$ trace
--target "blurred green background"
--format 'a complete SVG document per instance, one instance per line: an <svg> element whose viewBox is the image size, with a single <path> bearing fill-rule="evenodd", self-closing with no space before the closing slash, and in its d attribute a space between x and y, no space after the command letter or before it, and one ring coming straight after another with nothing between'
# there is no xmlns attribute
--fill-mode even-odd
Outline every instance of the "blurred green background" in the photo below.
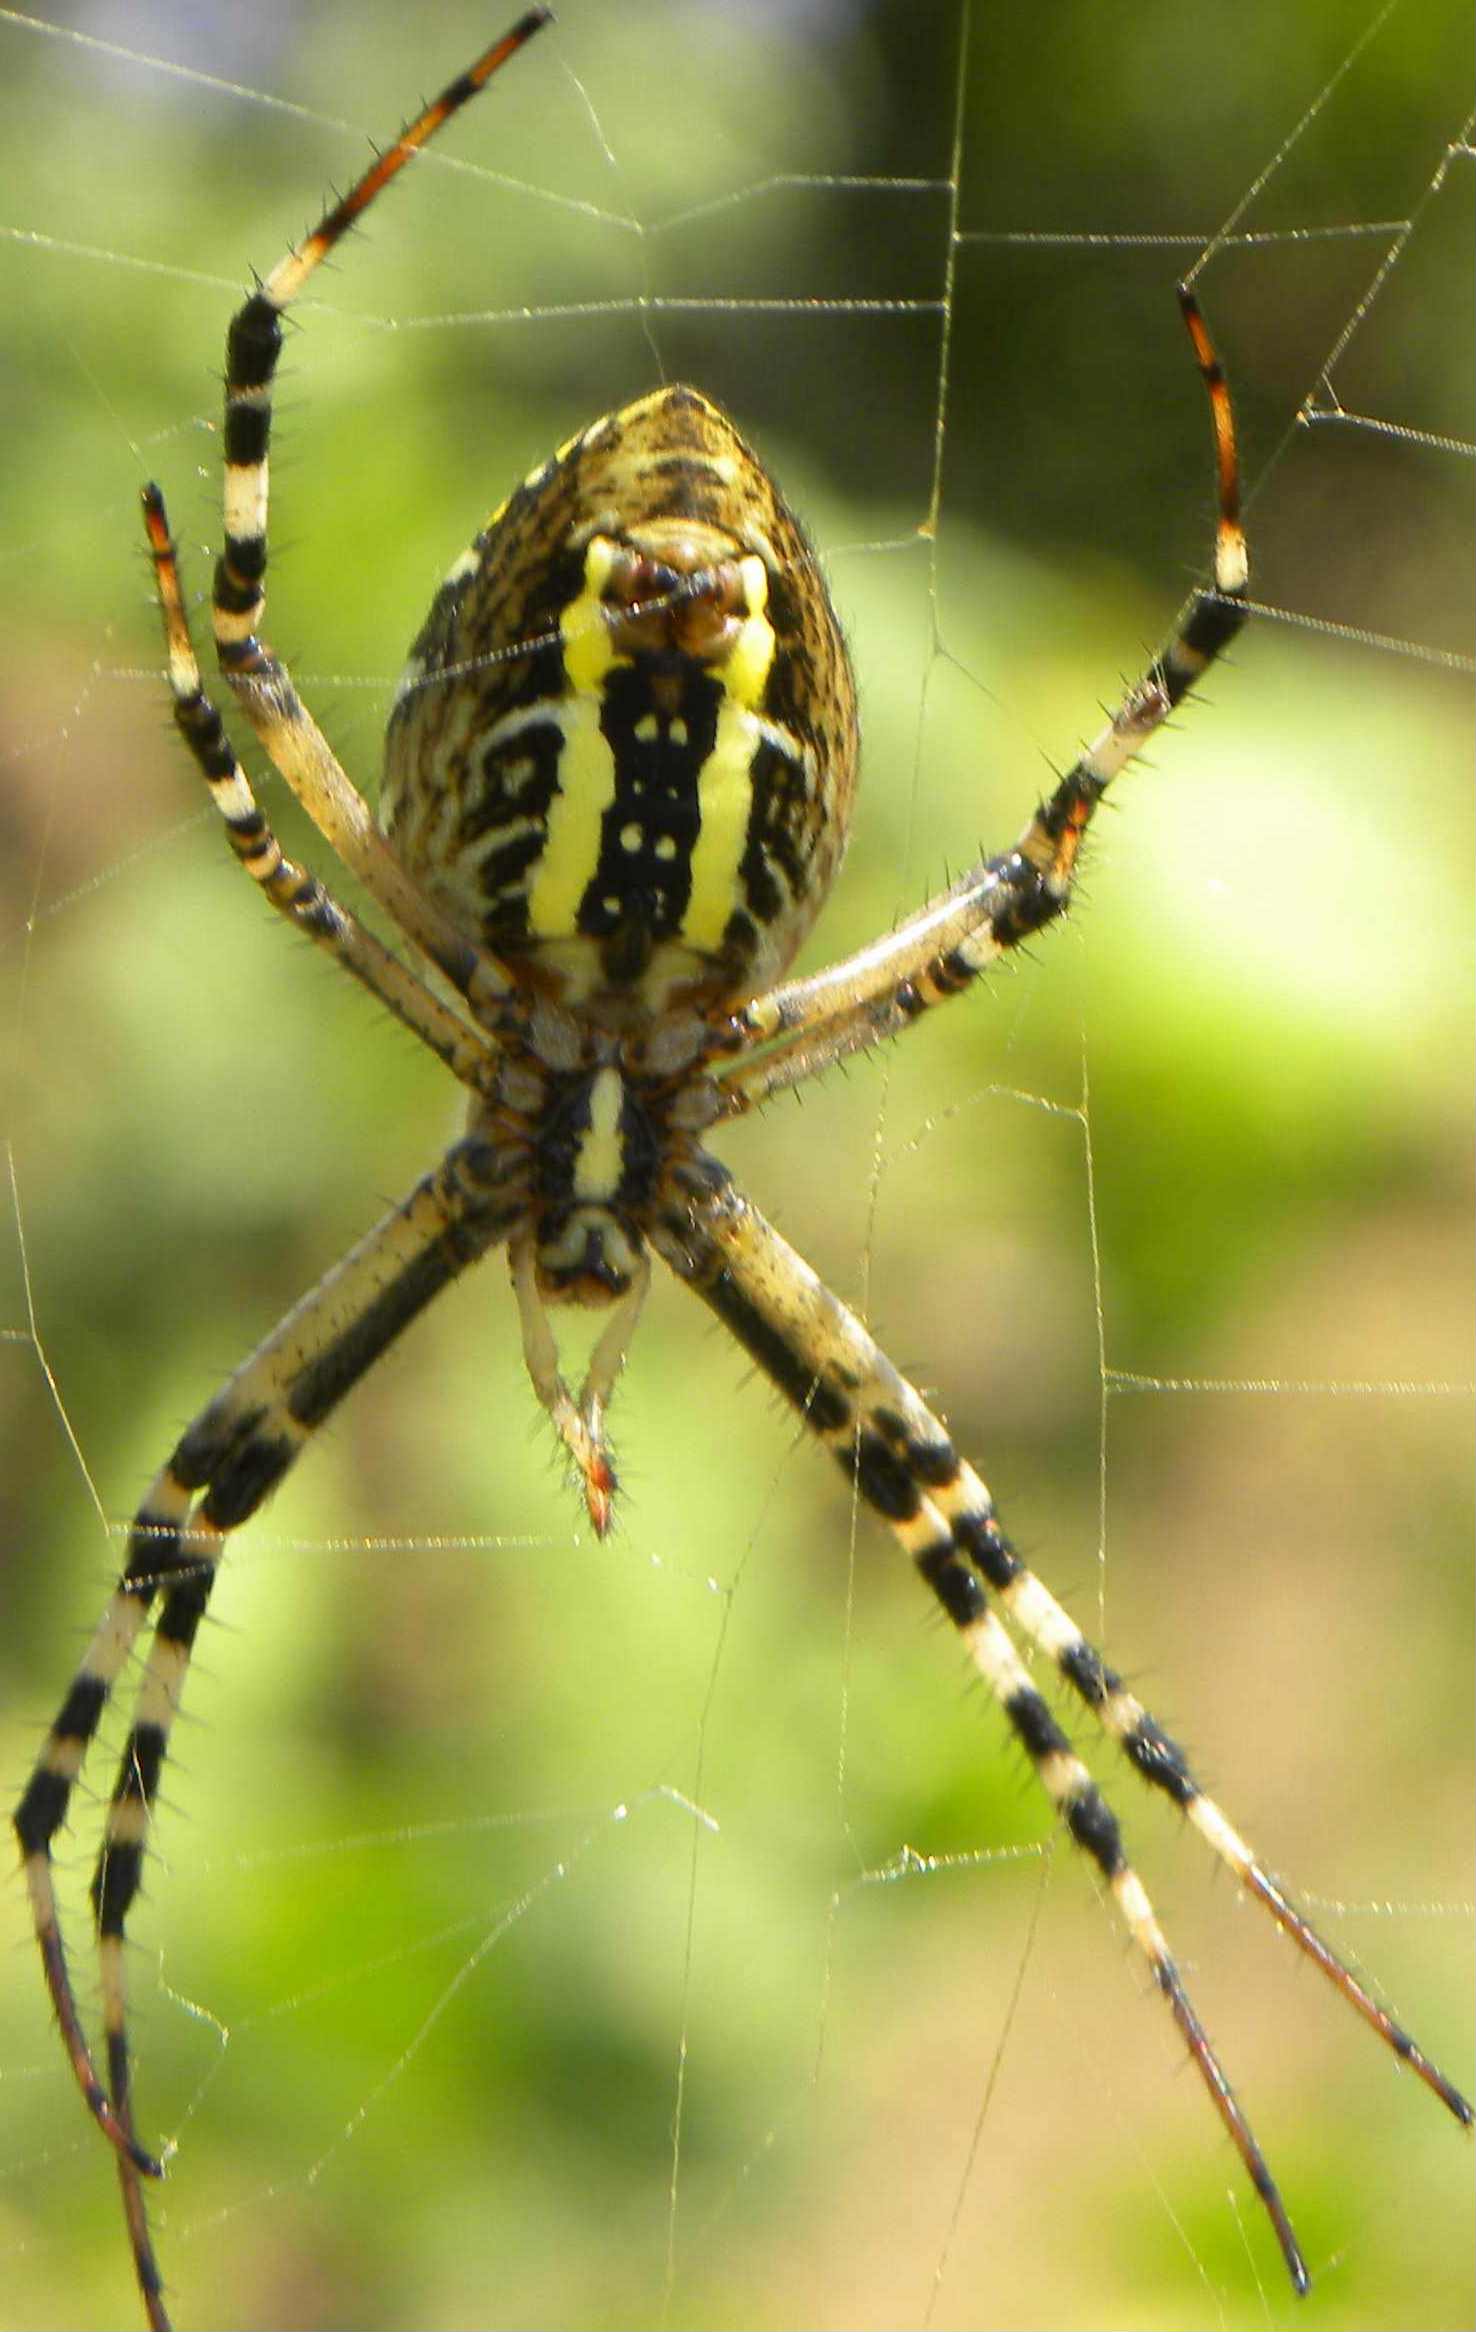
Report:
<svg viewBox="0 0 1476 2332"><path fill-rule="evenodd" d="M344 1411L229 1560L193 1674L133 1956L143 2128L179 2146L155 2220L181 2326L721 2325L1450 2326L1472 2321L1470 2156L1453 2127L1108 1757L1099 1769L1290 2201L1318 2282L1301 2308L1158 2003L905 1568L694 1307L659 1289L615 1413L628 1497L616 1537L589 1543L522 1380L510 1294L495 1261L444 1302ZM1471 2064L1469 678L1469 465L1435 439L1469 439L1471 250L1464 180L1424 199L1467 99L1469 23L1457 0L1409 0L1358 56L1242 224L1266 239L1221 255L1202 284L1243 418L1262 621L1101 822L1078 917L987 993L725 1142L756 1194L943 1404L1026 1548L1191 1749L1232 1812L1459 2079ZM955 8L565 0L560 21L389 199L302 310L277 408L271 629L350 770L372 791L388 692L437 578L509 483L599 409L682 374L727 402L813 525L857 649L868 747L855 847L808 962L869 937L1018 823L1202 568L1211 511L1208 430L1172 287L1359 41L1361 4L975 10L961 114ZM250 896L169 733L135 508L142 476L163 480L198 595L217 523L216 382L230 304L399 120L496 29L483 7L357 5L0 11L5 286L0 763L6 1139L0 1764L17 1790L116 1565L118 1527L185 1418L455 1127L448 1083ZM0 2321L29 2328L136 2320L112 2171L68 2086L14 1881L0 1891ZM1393 427L1294 425L1391 240L1424 207L1320 400ZM961 167L938 523L928 530L955 138ZM82 1989L92 1817L83 1805L64 1863ZM905 1847L957 1862L881 1885ZM1322 620L1415 646L1404 654L1316 630ZM273 780L271 813L327 873Z"/></svg>

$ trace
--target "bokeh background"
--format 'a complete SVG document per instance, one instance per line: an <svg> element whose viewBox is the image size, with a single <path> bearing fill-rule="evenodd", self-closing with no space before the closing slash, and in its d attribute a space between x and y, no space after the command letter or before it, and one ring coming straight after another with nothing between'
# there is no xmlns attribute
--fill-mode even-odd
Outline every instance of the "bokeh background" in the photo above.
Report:
<svg viewBox="0 0 1476 2332"><path fill-rule="evenodd" d="M1459 2079L1471 2064L1469 674L1470 464L1469 157L1430 193L1470 81L1459 0L1408 0L1367 43L1360 4L975 10L964 69L956 7L565 0L560 21L389 199L302 310L277 410L271 628L351 771L372 791L389 690L436 579L507 486L575 427L663 375L699 380L765 451L826 552L863 678L868 758L853 852L809 962L866 938L1019 823L1203 566L1211 507L1207 425L1172 285L1341 67L1346 71L1201 287L1240 401L1262 621L1101 822L1079 916L982 995L725 1143L757 1194L942 1402L1025 1546L1176 1730L1241 1823ZM1160 2006L904 1567L695 1308L659 1290L616 1410L628 1498L614 1539L589 1542L521 1377L511 1299L495 1262L450 1296L361 1391L230 1557L192 1679L133 1957L142 2124L179 2147L155 2219L182 2326L719 2325L1450 2326L1472 2319L1470 2158L1455 2129L1107 1756L1099 1767L1294 2210L1318 2283L1301 2308ZM447 1082L249 895L169 734L135 506L144 474L165 482L196 594L216 527L218 355L235 292L494 27L484 7L98 5L0 13L4 153L0 693L6 1180L0 1187L0 1767L17 1790L118 1560L118 1530L177 1430L232 1364L453 1132ZM135 2320L112 2170L67 2084L14 1880L0 1890L0 2321L31 2329ZM82 1987L92 1814L84 1804L64 1863ZM1377 422L1295 425L1307 394ZM1390 225L1416 217L1365 312ZM327 870L274 781L271 814ZM934 496L944 297L952 330Z"/></svg>

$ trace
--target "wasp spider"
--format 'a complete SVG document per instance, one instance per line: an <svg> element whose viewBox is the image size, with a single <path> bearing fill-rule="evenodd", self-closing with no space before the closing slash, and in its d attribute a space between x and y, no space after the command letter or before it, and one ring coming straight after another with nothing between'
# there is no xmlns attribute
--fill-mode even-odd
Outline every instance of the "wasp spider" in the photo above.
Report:
<svg viewBox="0 0 1476 2332"><path fill-rule="evenodd" d="M280 850L200 680L160 490L143 490L176 722L221 813L232 850L275 907L386 1004L470 1091L467 1132L280 1323L186 1430L137 1512L122 1574L38 1759L15 1818L49 1995L87 2108L116 2151L137 2276L152 2326L168 2324L143 2195L163 2167L136 2136L125 2009L124 1939L174 1716L226 1535L256 1511L339 1401L442 1288L496 1247L506 1250L531 1384L575 1467L596 1530L608 1528L615 1483L604 1419L649 1283L652 1252L723 1322L891 1531L952 1624L1073 1838L1100 1873L1268 2213L1295 2288L1309 2279L1279 2191L1192 2003L1113 1815L1024 1664L1019 1642L1046 1658L1149 1785L1180 1807L1212 1852L1463 2124L1472 2109L1300 1915L1161 1728L1012 1547L985 1486L920 1396L703 1147L708 1130L906 1027L1067 909L1081 840L1106 788L1241 627L1248 576L1228 389L1191 293L1181 302L1212 411L1219 489L1212 586L1194 592L1168 645L1008 850L969 871L891 935L811 978L781 980L836 874L851 814L858 729L848 653L812 550L767 473L720 409L688 387L663 388L592 424L519 486L448 574L413 649L390 716L378 826L262 636L272 392L286 308L390 180L548 19L535 8L449 86L242 305L228 332L223 543L211 611L219 667L241 711L325 839L439 977L432 987ZM153 1622L91 1891L100 1954L105 2070L95 2062L67 1968L53 1887L52 1846L115 1683ZM564 1382L550 1311L566 1303L607 1313L578 1394Z"/></svg>

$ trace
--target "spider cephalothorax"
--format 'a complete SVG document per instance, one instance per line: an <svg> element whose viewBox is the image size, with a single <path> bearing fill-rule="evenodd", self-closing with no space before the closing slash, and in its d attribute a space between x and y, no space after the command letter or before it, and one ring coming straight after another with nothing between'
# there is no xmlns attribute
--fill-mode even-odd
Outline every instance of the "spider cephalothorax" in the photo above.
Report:
<svg viewBox="0 0 1476 2332"><path fill-rule="evenodd" d="M526 1013L520 1029L508 1024L487 1093L471 1101L468 1135L486 1145L486 1176L517 1214L507 1240L530 1378L578 1468L591 1517L602 1534L609 1524L615 1479L601 1420L649 1284L648 1241L653 1227L726 1179L722 1167L701 1149L695 1137L724 1113L724 1100L706 1065L732 1048L731 1036L687 1011L669 1011L626 1034L540 996ZM596 1344L577 1403L563 1383L546 1306L572 1303L615 1311Z"/></svg>
<svg viewBox="0 0 1476 2332"><path fill-rule="evenodd" d="M152 2326L168 2326L141 2182L162 2169L134 2131L122 1947L173 1722L226 1535L254 1513L336 1405L443 1288L497 1245L508 1251L530 1379L576 1467L595 1526L607 1527L615 1485L603 1418L657 1255L733 1335L898 1541L955 1630L1071 1836L1092 1862L1167 2005L1264 2205L1297 2289L1308 2275L1274 2180L1198 2017L1111 1811L1021 1655L1033 1652L1376 2032L1463 2123L1472 2109L1308 1923L1193 1774L1185 1756L1010 1544L985 1485L920 1395L701 1146L703 1133L942 1004L1069 904L1081 840L1106 788L1241 626L1248 576L1229 395L1192 294L1180 295L1213 416L1219 488L1212 585L1194 592L1165 648L1007 849L973 867L898 929L828 970L773 987L816 915L844 848L856 773L855 700L847 654L813 552L761 464L718 408L689 389L663 388L586 429L519 487L448 575L415 647L390 720L380 831L264 638L268 443L281 314L391 176L547 19L536 8L447 88L243 305L227 341L225 540L211 599L218 663L244 714L325 837L436 977L404 962L279 848L200 679L161 494L144 492L177 723L224 819L232 848L273 905L369 989L469 1090L468 1131L269 1334L178 1441L134 1517L124 1570L32 1771L15 1820L49 1992L86 2105L117 2150L136 2272ZM94 1878L107 2078L96 2067L61 1944L52 1849L110 1696L142 1637L148 1644ZM605 1311L578 1399L564 1386L548 1306L580 1302Z"/></svg>

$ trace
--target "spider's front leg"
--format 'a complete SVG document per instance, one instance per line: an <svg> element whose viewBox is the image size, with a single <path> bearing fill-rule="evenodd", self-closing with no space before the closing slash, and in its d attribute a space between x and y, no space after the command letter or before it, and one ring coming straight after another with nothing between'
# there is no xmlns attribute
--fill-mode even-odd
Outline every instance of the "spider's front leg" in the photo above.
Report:
<svg viewBox="0 0 1476 2332"><path fill-rule="evenodd" d="M1003 954L1064 913L1071 899L1082 838L1108 787L1241 629L1249 577L1248 556L1239 514L1239 476L1229 390L1192 292L1184 286L1179 299L1210 402L1217 464L1218 512L1211 588L1194 591L1166 648L1122 699L1109 721L1059 782L1010 850L974 868L885 939L812 976L787 983L749 1002L734 1017L747 1047L716 1072L731 1114L740 1114L852 1052L899 1033L931 1007L963 992Z"/></svg>
<svg viewBox="0 0 1476 2332"><path fill-rule="evenodd" d="M282 318L314 273L402 168L551 17L548 7L534 7L426 106L301 243L293 247L238 310L229 329L226 354L224 542L215 573L212 610L219 665L267 752L335 851L492 1029L512 991L508 973L415 883L381 836L365 803L298 695L285 665L257 632L264 615L268 544L268 463L273 390L282 342Z"/></svg>
<svg viewBox="0 0 1476 2332"><path fill-rule="evenodd" d="M1193 1774L1183 1754L1017 1553L1003 1530L986 1486L910 1383L889 1362L864 1327L731 1184L686 1208L671 1208L651 1237L667 1262L712 1310L831 1452L866 1501L893 1532L956 1629L975 1668L998 1702L1073 1839L1095 1863L1178 2028L1270 2219L1295 2289L1307 2289L1307 2268L1266 2161L1195 2010L1140 1879L1127 1859L1119 1824L1034 1682L991 1597L1118 1742L1139 1776L1179 1806L1218 1856L1383 2039L1465 2126L1472 2124L1472 2107L1295 1909Z"/></svg>
<svg viewBox="0 0 1476 2332"><path fill-rule="evenodd" d="M46 1981L70 2061L89 2110L116 2148L137 2274L152 2326L168 2329L139 2180L163 2168L133 2134L124 1955L126 1921L140 1883L149 1826L190 1660L228 1533L249 1519L285 1475L315 1429L404 1329L447 1284L507 1233L523 1202L502 1186L503 1162L485 1141L462 1140L287 1316L189 1427L147 1493L130 1530L124 1569L36 1762L14 1818ZM99 1951L107 2082L94 2066L64 1950L53 1872L53 1845L117 1681L151 1617L152 1629L90 1889Z"/></svg>
<svg viewBox="0 0 1476 2332"><path fill-rule="evenodd" d="M284 855L230 743L218 710L204 690L184 604L175 546L161 489L151 483L142 489L142 504L163 628L175 722L207 785L237 859L283 918L335 959L471 1088L485 1089L493 1077L497 1052L489 1038L448 1007L311 874Z"/></svg>

